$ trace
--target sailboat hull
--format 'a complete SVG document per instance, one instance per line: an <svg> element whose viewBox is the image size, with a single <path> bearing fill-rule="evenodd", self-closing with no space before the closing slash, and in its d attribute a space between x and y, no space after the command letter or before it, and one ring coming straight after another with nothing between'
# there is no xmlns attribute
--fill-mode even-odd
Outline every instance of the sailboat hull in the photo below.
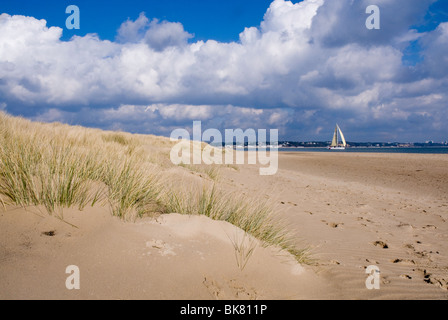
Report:
<svg viewBox="0 0 448 320"><path fill-rule="evenodd" d="M346 150L346 148L344 147L328 147L329 150Z"/></svg>

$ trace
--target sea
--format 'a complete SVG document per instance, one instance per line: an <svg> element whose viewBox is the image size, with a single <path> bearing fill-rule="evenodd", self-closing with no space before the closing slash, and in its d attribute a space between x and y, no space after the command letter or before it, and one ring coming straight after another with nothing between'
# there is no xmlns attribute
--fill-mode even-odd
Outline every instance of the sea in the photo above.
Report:
<svg viewBox="0 0 448 320"><path fill-rule="evenodd" d="M315 152L348 153L354 152L357 153L394 153L417 154L448 154L448 147L352 147L344 150L330 150L327 148L278 148L278 152Z"/></svg>

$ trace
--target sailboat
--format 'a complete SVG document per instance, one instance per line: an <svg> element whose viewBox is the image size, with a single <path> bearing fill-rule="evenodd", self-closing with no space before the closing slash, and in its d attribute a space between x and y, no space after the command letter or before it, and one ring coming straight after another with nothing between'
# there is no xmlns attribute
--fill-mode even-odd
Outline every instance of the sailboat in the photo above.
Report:
<svg viewBox="0 0 448 320"><path fill-rule="evenodd" d="M338 124L336 124L336 127L334 133L333 139L331 144L329 147L330 150L345 150L347 146L347 144L344 136ZM339 139L340 136L340 141Z"/></svg>

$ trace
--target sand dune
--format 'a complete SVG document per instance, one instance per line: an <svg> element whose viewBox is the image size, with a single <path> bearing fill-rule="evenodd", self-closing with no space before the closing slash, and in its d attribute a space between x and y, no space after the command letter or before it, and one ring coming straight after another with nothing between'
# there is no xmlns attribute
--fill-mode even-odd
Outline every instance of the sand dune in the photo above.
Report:
<svg viewBox="0 0 448 320"><path fill-rule="evenodd" d="M35 208L28 211L21 209L9 210L0 215L0 299L214 299L281 299L306 298L303 288L313 289L314 281L319 281L313 273L302 268L290 255L271 248L262 248L256 240L250 241L241 230L226 222L212 220L203 216L191 216L172 214L153 219L144 219L134 223L127 223L111 216L107 209L94 207L84 211L64 210L64 219L76 228ZM234 243L244 245L243 240L256 249L243 269L239 267L235 254ZM74 264L80 269L80 290L68 290L65 283L70 274L66 274L66 267Z"/></svg>
<svg viewBox="0 0 448 320"><path fill-rule="evenodd" d="M42 208L8 208L0 213L0 299L448 299L448 261L448 159L442 155L281 153L278 174L271 176L260 176L257 166L244 165L220 168L219 187L245 195L261 197L269 200L294 232L299 246L311 246L316 264L301 266L288 254L272 247L263 248L258 241L246 236L239 228L222 221L213 221L205 217L173 214L127 222L111 216L108 207L87 208L83 211L64 209L64 222L50 215ZM367 290L365 268L370 265L376 265L381 271L380 290ZM67 290L65 283L68 276L65 272L68 265L77 265L80 270L81 290ZM255 248L254 254L246 260L250 248ZM236 247L244 252L238 256Z"/></svg>

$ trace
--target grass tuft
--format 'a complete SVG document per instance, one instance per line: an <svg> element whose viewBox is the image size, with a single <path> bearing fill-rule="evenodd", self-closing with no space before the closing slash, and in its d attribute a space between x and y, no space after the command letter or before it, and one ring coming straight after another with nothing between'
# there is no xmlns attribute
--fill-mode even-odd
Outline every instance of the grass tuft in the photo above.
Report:
<svg viewBox="0 0 448 320"><path fill-rule="evenodd" d="M165 201L168 212L174 212L182 214L192 215L196 214L203 215L215 220L219 220L228 222L238 227L248 234L260 240L264 247L271 246L278 247L292 254L298 262L303 263L310 261L308 249L298 249L295 244L295 240L284 224L280 220L271 207L264 201L257 199L250 201L245 197L238 195L226 193L218 190L215 183L210 187L203 186L202 189L180 190L172 187Z"/></svg>

